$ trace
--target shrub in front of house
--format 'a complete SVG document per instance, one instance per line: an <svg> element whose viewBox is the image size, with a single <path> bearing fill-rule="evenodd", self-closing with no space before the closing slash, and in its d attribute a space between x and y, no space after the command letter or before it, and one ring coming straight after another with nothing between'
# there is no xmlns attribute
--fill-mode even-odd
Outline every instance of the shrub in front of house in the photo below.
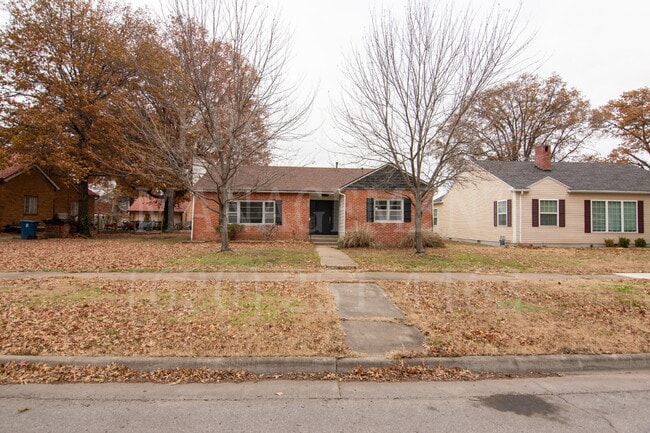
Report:
<svg viewBox="0 0 650 433"><path fill-rule="evenodd" d="M376 245L374 233L370 229L367 225L358 226L353 230L346 232L341 245L345 248L354 248L373 247Z"/></svg>
<svg viewBox="0 0 650 433"><path fill-rule="evenodd" d="M646 240L643 238L637 238L634 243L635 245L635 247L644 248L647 246Z"/></svg>
<svg viewBox="0 0 650 433"><path fill-rule="evenodd" d="M618 246L624 248L628 248L631 242L629 238L623 237L619 237L618 244Z"/></svg>
<svg viewBox="0 0 650 433"><path fill-rule="evenodd" d="M611 248L616 246L615 241L612 239L605 239L604 242L605 246Z"/></svg>
<svg viewBox="0 0 650 433"><path fill-rule="evenodd" d="M438 234L428 230L424 230L422 233L423 246L426 248L441 248L445 246L443 240ZM415 248L415 231L411 231L400 241L400 246L406 248Z"/></svg>
<svg viewBox="0 0 650 433"><path fill-rule="evenodd" d="M240 232L244 229L244 226L240 224L228 224L227 227L228 235L228 239L231 240L235 240ZM219 225L220 226L216 226L215 231L216 229L217 234L220 234L221 226Z"/></svg>

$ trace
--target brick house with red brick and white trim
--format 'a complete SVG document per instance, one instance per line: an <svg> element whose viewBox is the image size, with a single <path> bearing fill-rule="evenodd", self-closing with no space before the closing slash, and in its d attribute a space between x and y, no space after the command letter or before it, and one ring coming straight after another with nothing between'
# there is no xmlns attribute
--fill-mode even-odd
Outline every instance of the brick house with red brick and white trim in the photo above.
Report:
<svg viewBox="0 0 650 433"><path fill-rule="evenodd" d="M229 208L229 222L244 225L238 239L262 239L271 227L274 239L308 240L314 235L336 235L341 239L347 231L366 224L373 232L378 242L388 245L398 244L414 227L412 199L396 169L388 165L376 169L261 166L242 168L235 180ZM197 184L197 190L202 192L193 198L192 240L218 240L216 228L219 224L219 214L215 211L216 205L210 198L215 188L209 177L205 175ZM433 221L430 206L423 216L423 229L432 229Z"/></svg>

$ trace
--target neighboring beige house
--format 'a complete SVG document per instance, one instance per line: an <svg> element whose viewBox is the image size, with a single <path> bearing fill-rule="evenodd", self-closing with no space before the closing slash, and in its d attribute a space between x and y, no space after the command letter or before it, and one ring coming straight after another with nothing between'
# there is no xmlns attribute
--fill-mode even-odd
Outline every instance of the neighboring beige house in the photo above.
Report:
<svg viewBox="0 0 650 433"><path fill-rule="evenodd" d="M628 238L632 240L644 237L646 220L650 217L650 207L643 204L650 199L650 172L629 164L562 162L551 163L550 149L547 145L536 149L535 162L493 161L474 161L472 170L465 172L444 196L434 202L434 221L441 236L456 240L495 244L502 242L518 244L584 246L603 245L605 239Z"/></svg>

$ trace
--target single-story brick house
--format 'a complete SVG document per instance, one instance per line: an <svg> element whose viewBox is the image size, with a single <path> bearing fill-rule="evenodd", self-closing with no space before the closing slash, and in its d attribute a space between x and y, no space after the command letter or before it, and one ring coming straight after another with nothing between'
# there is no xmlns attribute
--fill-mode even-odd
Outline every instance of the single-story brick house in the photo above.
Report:
<svg viewBox="0 0 650 433"><path fill-rule="evenodd" d="M498 244L500 240L515 244L582 246L603 245L606 238L617 240L622 236L632 240L645 237L645 222L650 216L650 206L644 205L650 198L650 172L633 165L583 162L551 162L550 149L543 146L536 149L535 162L495 161L474 161L470 170L463 174L444 196L434 202L434 216L436 220L436 231L445 238L491 244Z"/></svg>
<svg viewBox="0 0 650 433"><path fill-rule="evenodd" d="M308 240L314 235L344 236L346 232L359 226L366 225L373 231L378 242L389 245L398 243L414 228L414 220L411 216L413 207L411 198L400 175L393 167L387 165L377 169L262 166L242 167L235 180L228 215L228 222L244 225L244 229L239 236L243 239L262 239L271 227L274 239ZM214 184L206 174L196 185L201 194L193 198L192 240L218 240L216 228L220 223L215 203L208 200L215 190ZM423 228L431 230L433 222L430 207L423 217Z"/></svg>
<svg viewBox="0 0 650 433"><path fill-rule="evenodd" d="M37 165L27 166L19 164L14 164L0 170L0 228L19 226L20 220L32 220L40 222L58 217L74 217L78 215L78 207L79 193L77 189L68 183L64 182L62 178L44 170ZM97 195L89 191L91 198L89 202L89 214L94 215L94 199Z"/></svg>
<svg viewBox="0 0 650 433"><path fill-rule="evenodd" d="M139 222L163 222L164 200L157 198L143 195L138 197L128 209L129 220ZM177 200L174 205L174 225L182 225L191 219L188 211L190 207L190 201L186 199L184 200Z"/></svg>

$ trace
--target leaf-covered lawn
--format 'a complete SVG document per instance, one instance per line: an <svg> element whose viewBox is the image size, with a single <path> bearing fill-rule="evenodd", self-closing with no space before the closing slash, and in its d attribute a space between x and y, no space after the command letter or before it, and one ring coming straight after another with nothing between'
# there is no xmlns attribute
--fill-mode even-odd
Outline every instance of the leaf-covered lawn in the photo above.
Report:
<svg viewBox="0 0 650 433"><path fill-rule="evenodd" d="M321 266L313 244L297 242L253 243L233 243L231 252L219 253L220 245L215 243L197 243L181 242L178 237L131 236L131 237L104 239L67 239L5 240L0 243L3 252L0 256L0 272L39 271L89 272L94 271L162 271L167 272L180 271L230 271L234 270L287 271L314 270Z"/></svg>
<svg viewBox="0 0 650 433"><path fill-rule="evenodd" d="M192 282L83 280L62 278L35 280L0 281L0 354L51 355L198 356L312 356L321 355L338 356L346 353L343 336L330 294L324 283L237 282Z"/></svg>
<svg viewBox="0 0 650 433"><path fill-rule="evenodd" d="M382 284L398 307L407 315L407 321L419 328L427 336L429 348L428 355L437 356L562 354L650 353L650 282L637 280L604 281L570 280L561 282L539 281L513 282L461 282L437 283L386 282Z"/></svg>
<svg viewBox="0 0 650 433"><path fill-rule="evenodd" d="M395 248L375 249L344 249L345 253L357 262L363 270L374 271L439 272L480 272L485 273L508 272L555 273L582 275L589 274L603 274L617 272L650 272L650 248L553 248L495 247L462 243L448 242L444 248L427 249L427 254L417 256L412 249Z"/></svg>

